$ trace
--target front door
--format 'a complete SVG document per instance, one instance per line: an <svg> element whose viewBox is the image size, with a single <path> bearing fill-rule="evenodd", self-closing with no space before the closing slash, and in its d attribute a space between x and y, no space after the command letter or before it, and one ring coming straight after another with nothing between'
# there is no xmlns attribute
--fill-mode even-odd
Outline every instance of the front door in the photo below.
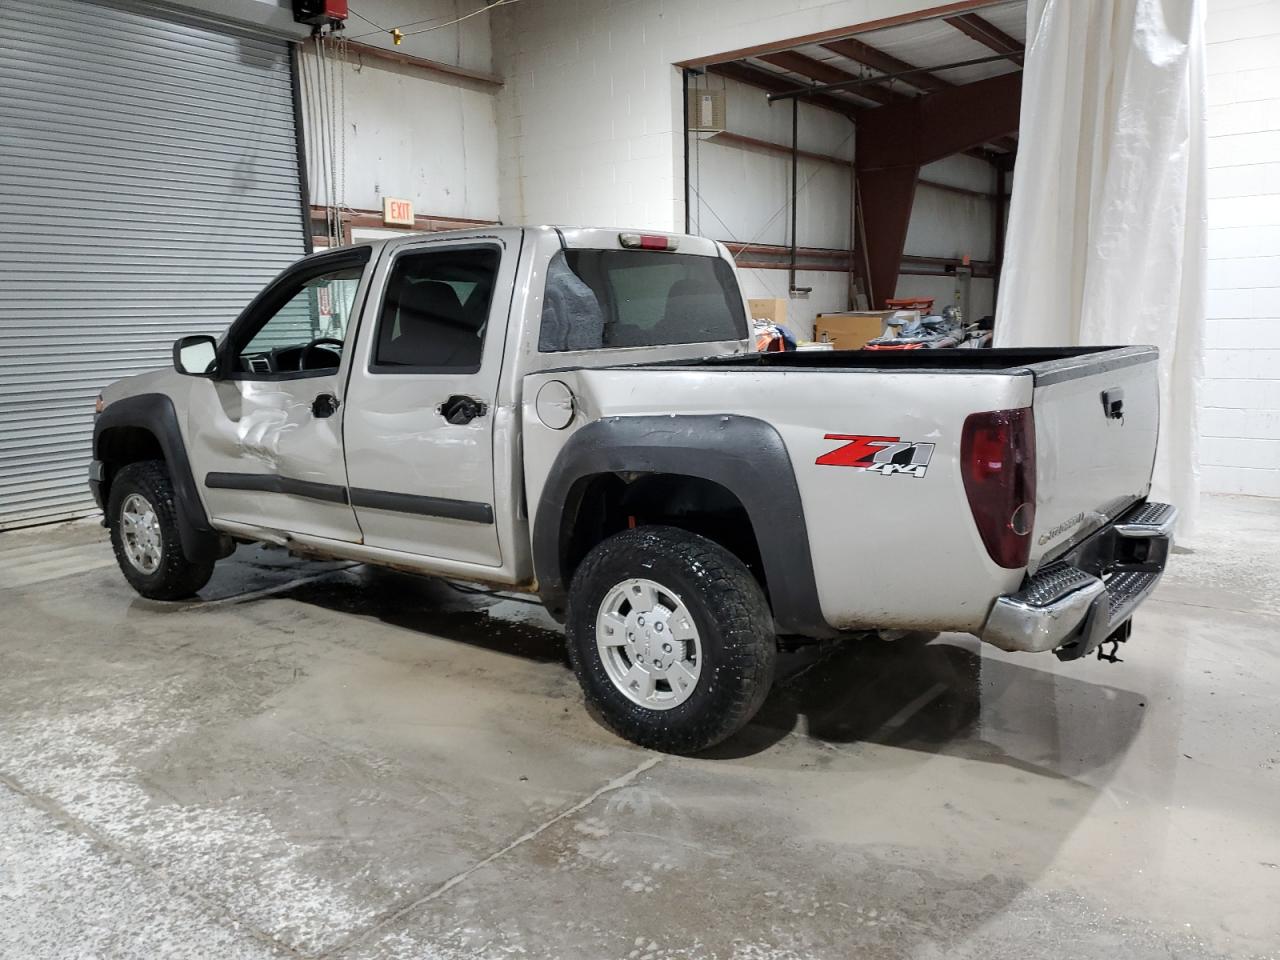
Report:
<svg viewBox="0 0 1280 960"><path fill-rule="evenodd" d="M372 290L381 292L372 332L362 335L358 360L352 369L345 422L345 447L351 497L367 545L493 567L501 564L501 552L493 515L495 403L510 303L509 297L495 297L495 290L511 290L518 253L496 240L433 240L400 247L378 267Z"/></svg>
<svg viewBox="0 0 1280 960"><path fill-rule="evenodd" d="M219 379L194 379L188 409L188 441L193 471L203 490L209 514L214 519L351 542L360 541L360 531L348 495L342 441L345 376L370 248L352 248L304 260L277 278L234 324L219 353Z"/></svg>

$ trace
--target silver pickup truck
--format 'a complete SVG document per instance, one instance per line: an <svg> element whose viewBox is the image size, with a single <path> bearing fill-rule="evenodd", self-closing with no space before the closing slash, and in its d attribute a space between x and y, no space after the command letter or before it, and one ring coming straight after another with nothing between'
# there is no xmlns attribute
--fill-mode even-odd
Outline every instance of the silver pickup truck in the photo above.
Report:
<svg viewBox="0 0 1280 960"><path fill-rule="evenodd" d="M1158 582L1168 554L1175 510L1147 500L1158 425L1156 351L1149 347L845 352L753 353L733 260L722 245L703 238L590 229L506 227L400 238L317 253L291 266L260 293L222 337L188 336L174 344L174 368L108 385L99 401L90 478L124 576L145 597L174 600L197 592L238 542L268 542L304 555L345 558L536 595L566 627L569 656L587 697L618 734L654 748L689 753L721 741L751 719L769 691L779 642L888 629L970 632L1005 650L1051 652L1070 660L1128 637L1133 610Z"/></svg>

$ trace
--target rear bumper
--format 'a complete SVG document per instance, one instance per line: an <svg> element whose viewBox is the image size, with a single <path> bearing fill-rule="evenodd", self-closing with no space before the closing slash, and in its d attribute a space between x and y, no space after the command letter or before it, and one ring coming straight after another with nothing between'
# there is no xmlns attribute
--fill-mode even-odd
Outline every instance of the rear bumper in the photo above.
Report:
<svg viewBox="0 0 1280 960"><path fill-rule="evenodd" d="M998 597L980 634L981 639L1008 651L1046 652L1055 649L1062 660L1084 656L1124 627L1140 604L1157 585L1165 567L1178 512L1169 504L1145 503L1131 509L1116 522L1100 531L1065 556L1037 572L1017 593Z"/></svg>

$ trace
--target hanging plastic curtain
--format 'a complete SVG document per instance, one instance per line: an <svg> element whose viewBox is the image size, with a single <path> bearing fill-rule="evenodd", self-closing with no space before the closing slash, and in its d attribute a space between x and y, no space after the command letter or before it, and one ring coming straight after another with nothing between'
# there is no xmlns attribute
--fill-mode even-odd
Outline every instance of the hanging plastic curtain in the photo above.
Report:
<svg viewBox="0 0 1280 960"><path fill-rule="evenodd" d="M1032 0L1028 5L1027 47L1017 162L997 314L996 345L1153 344L1160 349L1161 427L1152 498L1180 506L1182 537L1194 529L1199 491L1197 400L1202 370L1206 222L1203 10L1201 0Z"/></svg>

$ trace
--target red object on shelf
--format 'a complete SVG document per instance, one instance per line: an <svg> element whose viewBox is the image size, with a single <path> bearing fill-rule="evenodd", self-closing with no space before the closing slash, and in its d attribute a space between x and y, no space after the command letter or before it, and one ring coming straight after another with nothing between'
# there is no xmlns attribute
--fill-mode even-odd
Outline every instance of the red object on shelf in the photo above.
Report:
<svg viewBox="0 0 1280 960"><path fill-rule="evenodd" d="M894 310L920 310L928 314L932 309L936 298L908 298L886 299L885 304L887 309Z"/></svg>

